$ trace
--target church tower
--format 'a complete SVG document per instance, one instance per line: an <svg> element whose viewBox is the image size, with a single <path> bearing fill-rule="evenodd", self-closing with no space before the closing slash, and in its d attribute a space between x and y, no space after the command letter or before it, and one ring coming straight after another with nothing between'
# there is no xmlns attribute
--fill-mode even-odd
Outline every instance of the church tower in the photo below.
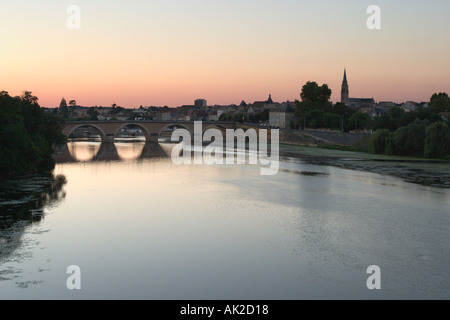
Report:
<svg viewBox="0 0 450 320"><path fill-rule="evenodd" d="M348 104L349 100L349 89L347 80L346 69L344 69L344 77L341 90L341 102L347 104Z"/></svg>

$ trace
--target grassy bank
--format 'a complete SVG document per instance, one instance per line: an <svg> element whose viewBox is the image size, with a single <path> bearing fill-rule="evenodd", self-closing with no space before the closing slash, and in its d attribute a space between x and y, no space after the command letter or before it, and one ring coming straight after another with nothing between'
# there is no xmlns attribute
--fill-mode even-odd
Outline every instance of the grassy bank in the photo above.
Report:
<svg viewBox="0 0 450 320"><path fill-rule="evenodd" d="M345 158L365 160L386 161L392 161L428 162L442 163L443 162L450 163L450 158L433 159L429 159L422 157L400 156L373 154L366 151L359 146L332 146L328 145L312 146L305 146L290 144L280 144L280 154L290 156L296 157L296 156L300 157L304 156L311 157Z"/></svg>

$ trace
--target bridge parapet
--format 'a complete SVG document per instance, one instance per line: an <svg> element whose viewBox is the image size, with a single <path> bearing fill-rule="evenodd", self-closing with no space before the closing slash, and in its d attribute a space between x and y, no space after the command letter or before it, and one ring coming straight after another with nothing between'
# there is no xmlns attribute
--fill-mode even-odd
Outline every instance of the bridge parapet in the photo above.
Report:
<svg viewBox="0 0 450 320"><path fill-rule="evenodd" d="M142 121L70 121L66 122L62 132L68 137L77 129L88 126L94 128L99 132L102 142L114 142L115 138L122 128L129 126L137 126L142 130L147 142L154 142L158 141L163 131L167 128L174 127L187 129L193 137L195 121L149 121L144 120ZM257 129L258 132L260 128L258 125L252 126L248 124L242 124L231 122L202 122L203 132L210 128L217 128L223 132L227 129L233 129L242 128L245 130L251 128Z"/></svg>

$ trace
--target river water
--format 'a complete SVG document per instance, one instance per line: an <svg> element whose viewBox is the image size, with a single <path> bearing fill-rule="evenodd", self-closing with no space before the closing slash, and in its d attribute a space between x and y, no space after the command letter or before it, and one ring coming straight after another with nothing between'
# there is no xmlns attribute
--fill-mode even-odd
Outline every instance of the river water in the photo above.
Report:
<svg viewBox="0 0 450 320"><path fill-rule="evenodd" d="M171 146L163 144L149 146L141 142L121 143L106 147L94 142L72 142L60 155L53 176L28 178L0 183L0 299L219 299L228 300L255 299L259 300L340 299L450 299L450 189L411 183L395 176L316 163L294 157L282 157L279 174L272 176L261 176L258 165L174 165L168 156ZM367 268L373 265L379 266L381 290L369 290ZM68 290L68 266L79 266L81 290ZM32 215L30 210L44 207L44 216Z"/></svg>

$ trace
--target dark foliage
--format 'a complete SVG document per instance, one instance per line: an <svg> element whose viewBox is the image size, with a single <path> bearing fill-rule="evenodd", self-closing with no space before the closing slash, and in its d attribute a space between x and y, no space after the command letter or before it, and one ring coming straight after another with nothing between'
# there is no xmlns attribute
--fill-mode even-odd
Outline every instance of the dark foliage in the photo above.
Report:
<svg viewBox="0 0 450 320"><path fill-rule="evenodd" d="M54 165L52 157L55 145L65 143L65 137L62 133L62 120L54 114L45 113L40 107L38 103L38 99L26 91L21 97L11 97L7 92L3 91L0 94L0 177L12 176L26 174L38 171L47 171L52 169Z"/></svg>

